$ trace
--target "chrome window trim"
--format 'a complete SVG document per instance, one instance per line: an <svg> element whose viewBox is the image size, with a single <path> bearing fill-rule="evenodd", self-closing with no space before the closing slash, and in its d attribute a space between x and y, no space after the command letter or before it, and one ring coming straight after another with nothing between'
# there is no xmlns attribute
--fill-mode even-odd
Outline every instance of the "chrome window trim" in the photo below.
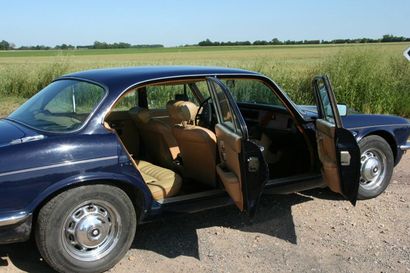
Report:
<svg viewBox="0 0 410 273"><path fill-rule="evenodd" d="M162 77L148 79L137 82L134 83L122 90L111 104L107 106L107 108L102 111L102 118L99 123L103 125L105 119L108 114L121 97L126 93L131 90L139 86L149 84L153 82L159 82L171 80L188 79L203 78L205 81L207 77L217 77L219 79L232 76L235 77L242 77L252 79L256 78L264 81L274 86L277 90L273 88L272 92L282 94L286 98L290 105L290 109L286 109L291 112L296 113L301 120L305 120L303 115L297 107L295 103L291 100L287 93L282 90L276 82L264 75L259 73L250 71L251 72L243 71L245 72L227 73L215 73L195 74L177 75ZM285 106L285 108L287 104L281 100Z"/></svg>

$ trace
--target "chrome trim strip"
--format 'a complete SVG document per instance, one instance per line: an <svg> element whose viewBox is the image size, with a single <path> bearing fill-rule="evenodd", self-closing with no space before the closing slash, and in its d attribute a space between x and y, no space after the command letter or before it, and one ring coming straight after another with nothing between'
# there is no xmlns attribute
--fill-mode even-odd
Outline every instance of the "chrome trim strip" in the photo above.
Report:
<svg viewBox="0 0 410 273"><path fill-rule="evenodd" d="M11 225L16 224L22 222L32 215L28 213L23 212L25 213L19 213L21 214L7 217L0 217L0 227L8 226Z"/></svg>
<svg viewBox="0 0 410 273"><path fill-rule="evenodd" d="M410 150L410 141L408 141L405 145L401 145L400 148L403 152L404 151Z"/></svg>
<svg viewBox="0 0 410 273"><path fill-rule="evenodd" d="M31 168L14 171L7 172L3 173L0 173L0 177L11 175L19 174L23 173L36 171L54 168L62 167L72 165L82 164L95 162L102 161L110 160L114 159L118 159L118 156L108 156L110 157L105 157L90 159L77 161L71 162L65 162L63 163L46 166Z"/></svg>
<svg viewBox="0 0 410 273"><path fill-rule="evenodd" d="M373 125L357 127L347 128L344 129L351 130L364 129L368 128L377 127L383 127L400 126L404 126L408 124L377 124L379 125Z"/></svg>

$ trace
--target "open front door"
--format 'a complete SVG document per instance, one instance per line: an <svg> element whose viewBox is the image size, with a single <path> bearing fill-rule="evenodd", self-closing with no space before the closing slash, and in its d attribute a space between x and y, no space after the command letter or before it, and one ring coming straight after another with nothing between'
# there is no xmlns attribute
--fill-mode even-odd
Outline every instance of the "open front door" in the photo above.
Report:
<svg viewBox="0 0 410 273"><path fill-rule="evenodd" d="M347 199L351 201L354 206L356 202L360 177L360 151L356 140L350 131L344 129L339 113L335 96L332 90L331 84L327 76L319 76L314 78L312 85L317 102L319 118L316 121L316 135L319 158L322 164L322 174L324 180L332 191L340 193Z"/></svg>
<svg viewBox="0 0 410 273"><path fill-rule="evenodd" d="M248 133L246 124L241 114L237 105L226 86L222 82L215 78L208 78L208 84L215 107L218 123L215 127L218 149L221 161L217 166L217 175L221 180L226 190L231 197L238 208L252 217L254 214L262 192L268 177L268 168L264 158L260 147L248 139Z"/></svg>

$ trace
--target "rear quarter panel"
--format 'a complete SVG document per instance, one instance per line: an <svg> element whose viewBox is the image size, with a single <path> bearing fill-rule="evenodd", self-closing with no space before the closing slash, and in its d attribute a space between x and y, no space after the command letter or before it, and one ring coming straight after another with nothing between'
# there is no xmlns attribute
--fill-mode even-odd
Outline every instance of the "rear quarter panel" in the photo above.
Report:
<svg viewBox="0 0 410 273"><path fill-rule="evenodd" d="M130 167L125 158L124 163L118 163L121 156L121 147L118 142L115 134L95 134L93 135L65 135L48 137L42 140L7 146L0 148L0 213L20 211L32 212L41 202L61 189L76 184L99 180L108 179L114 181L120 181L142 187L142 179L136 170Z"/></svg>

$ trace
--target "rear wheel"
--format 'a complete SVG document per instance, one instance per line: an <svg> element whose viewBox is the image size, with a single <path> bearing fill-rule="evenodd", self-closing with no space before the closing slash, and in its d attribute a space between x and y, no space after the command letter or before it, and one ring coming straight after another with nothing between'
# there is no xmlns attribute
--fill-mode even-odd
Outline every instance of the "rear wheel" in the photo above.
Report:
<svg viewBox="0 0 410 273"><path fill-rule="evenodd" d="M48 264L59 272L102 272L111 268L125 255L133 240L136 228L136 214L132 203L127 194L118 188L106 185L93 185L91 186L84 186L66 191L51 199L39 212L36 231L35 232L37 245L41 254Z"/></svg>
<svg viewBox="0 0 410 273"><path fill-rule="evenodd" d="M381 194L386 189L390 182L394 166L394 159L392 151L389 145L382 137L373 135L363 138L359 143L361 155L361 174L358 195L358 199L368 199L373 198Z"/></svg>

